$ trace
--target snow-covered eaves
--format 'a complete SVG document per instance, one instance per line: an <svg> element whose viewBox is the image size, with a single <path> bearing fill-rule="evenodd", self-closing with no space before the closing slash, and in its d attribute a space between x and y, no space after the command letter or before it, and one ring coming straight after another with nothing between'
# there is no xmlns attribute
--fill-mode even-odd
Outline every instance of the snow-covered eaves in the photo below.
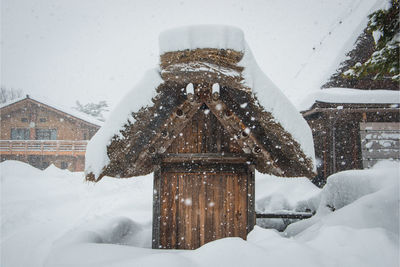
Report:
<svg viewBox="0 0 400 267"><path fill-rule="evenodd" d="M301 110L305 110L310 109L315 102L333 103L352 104L400 104L400 91L388 90L366 90L346 88L330 88L328 89L324 89L310 95L305 102L301 105Z"/></svg>
<svg viewBox="0 0 400 267"><path fill-rule="evenodd" d="M67 116L71 116L88 123L93 124L97 126L102 126L103 122L96 119L84 113L78 111L71 108L65 107L61 105L52 103L46 99L41 98L33 97L30 95L26 95L26 96L14 99L8 102L4 103L0 105L0 109L7 107L22 101L28 99L32 100L40 105L44 105L49 107L59 112L63 113Z"/></svg>

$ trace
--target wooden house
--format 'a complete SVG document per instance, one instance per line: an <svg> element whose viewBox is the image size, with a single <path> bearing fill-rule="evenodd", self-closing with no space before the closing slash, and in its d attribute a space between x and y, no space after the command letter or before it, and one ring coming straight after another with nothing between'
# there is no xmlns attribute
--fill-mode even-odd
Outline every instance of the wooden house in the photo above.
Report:
<svg viewBox="0 0 400 267"><path fill-rule="evenodd" d="M254 196L255 192L254 175L256 170L281 176L314 176L312 159L304 154L299 143L282 126L271 113L265 110L259 103L251 90L242 83L243 77L229 75L229 73L241 73L244 68L237 64L244 57L244 52L228 49L207 48L189 49L167 52L161 55L161 72L146 80L160 80L160 84L153 89L148 88L142 83L136 90L156 90L157 94L153 97L151 105L143 107L130 115L110 140L104 138L107 156L106 164L98 173L93 169L86 169L88 181L98 181L104 176L121 178L144 175L154 172L153 225L153 248L195 249L210 241L226 237L239 237L246 239L248 232L252 230L255 224ZM96 155L100 146L97 142L105 131L109 130L107 123L90 142ZM87 167L100 161L87 158ZM216 39L233 33L215 35ZM171 38L178 43L179 36ZM212 39L213 34L212 29L208 36ZM192 32L192 38L196 38L196 32Z"/></svg>
<svg viewBox="0 0 400 267"><path fill-rule="evenodd" d="M1 161L10 160L17 160L29 163L33 166L42 169L46 168L51 164L63 169L67 169L71 171L84 171L84 159L87 142L96 132L99 128L100 122L76 111L67 110L48 103L46 101L38 100L27 95L25 98L15 100L0 107L1 120L0 123L0 151Z"/></svg>
<svg viewBox="0 0 400 267"><path fill-rule="evenodd" d="M372 167L377 162L381 160L400 160L400 91L374 90L370 91L344 88L332 88L323 90L311 108L303 112L304 117L312 128L317 161L318 183L323 184L328 176L337 172L352 169L360 169Z"/></svg>
<svg viewBox="0 0 400 267"><path fill-rule="evenodd" d="M400 92L400 83L394 77L399 75L399 69L394 68L390 70L377 66L374 71L369 71L358 77L348 76L354 66L361 65L370 61L374 54L379 54L378 42L368 27L372 25L371 20L369 25L360 35L352 48L346 55L345 61L341 62L336 72L316 95L315 102L310 105L307 110L303 111L303 116L308 122L313 131L316 158L320 161L317 167L318 173L317 182L323 185L327 177L332 174L343 170L369 168L374 165L377 161L387 159L400 160L400 118L399 114ZM390 11L385 23L398 26L398 2L397 9Z"/></svg>

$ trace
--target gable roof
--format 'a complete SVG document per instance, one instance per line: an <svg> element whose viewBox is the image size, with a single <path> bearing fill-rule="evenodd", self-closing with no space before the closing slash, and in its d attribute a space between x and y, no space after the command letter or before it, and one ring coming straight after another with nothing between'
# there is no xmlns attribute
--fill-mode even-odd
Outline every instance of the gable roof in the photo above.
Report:
<svg viewBox="0 0 400 267"><path fill-rule="evenodd" d="M98 181L104 175L116 177L127 177L147 174L154 170L154 150L158 153L166 141L161 139L162 131L172 132L181 130L201 105L206 104L228 131L233 135L240 135L244 131L248 133L247 142L241 141L243 150L250 155L253 148L257 147L256 167L259 171L284 176L313 176L314 164L314 154L311 130L300 114L258 67L250 51L243 38L243 34L239 29L222 26L217 31L228 31L216 38L215 48L202 47L202 42L197 43L195 38L200 38L205 30L213 31L215 27L203 26L193 28L185 28L172 32L173 39L178 43L183 39L178 51L170 51L167 46L159 49L165 53L161 55L161 71L155 70L147 73L145 77L112 113L104 125L89 143L86 155L86 163L85 170L88 180ZM233 122L223 117L222 111L232 113ZM185 120L178 119L176 113L179 109L186 115ZM215 83L219 85L217 101L213 97ZM189 31L191 39L178 37ZM148 99L141 102L136 100L145 95ZM186 86L190 83L194 84L195 91ZM239 40L239 46L232 45L233 40ZM163 40L170 40L164 36L160 42L163 47ZM229 37L227 42L223 42L224 35ZM169 125L173 125L175 129L169 129ZM232 47L243 51L232 50Z"/></svg>
<svg viewBox="0 0 400 267"><path fill-rule="evenodd" d="M43 99L39 99L36 97L32 98L29 94L25 96L20 98L13 99L13 100L0 105L0 109L6 109L14 105L23 101L31 101L37 104L42 105L52 110L57 113L61 114L64 116L71 117L78 120L96 127L99 127L104 123L88 115L73 109L65 107L51 103L47 100Z"/></svg>

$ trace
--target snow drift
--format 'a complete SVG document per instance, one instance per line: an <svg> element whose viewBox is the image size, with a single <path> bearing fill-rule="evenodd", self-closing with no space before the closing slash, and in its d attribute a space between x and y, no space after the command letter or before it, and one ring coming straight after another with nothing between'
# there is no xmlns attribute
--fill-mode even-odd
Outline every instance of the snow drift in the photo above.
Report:
<svg viewBox="0 0 400 267"><path fill-rule="evenodd" d="M284 233L257 227L249 234L247 242L237 238L228 238L212 242L194 251L151 250L152 181L146 177L125 180L104 178L103 182L95 186L81 182L83 174L58 169L53 166L41 171L21 162L7 161L0 164L1 172L1 224L2 228L1 243L1 266L152 266L162 264L166 266L263 266L267 265L276 266L397 266L399 257L399 164L388 162L380 163L371 170L357 170L338 173L330 177L326 186L321 190L315 188L307 179L280 179L259 174L256 180L256 200L259 209L269 211L302 207L305 202L318 208L316 215L310 219L291 224Z"/></svg>

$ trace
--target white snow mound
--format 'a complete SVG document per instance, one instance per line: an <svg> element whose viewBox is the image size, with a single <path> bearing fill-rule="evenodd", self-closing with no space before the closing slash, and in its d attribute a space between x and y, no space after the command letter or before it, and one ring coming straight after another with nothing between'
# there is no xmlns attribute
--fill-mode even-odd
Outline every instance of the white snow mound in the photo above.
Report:
<svg viewBox="0 0 400 267"><path fill-rule="evenodd" d="M230 49L238 51L244 51L245 47L244 34L242 30L236 27L223 25L194 25L192 26L188 26L175 28L162 32L159 37L159 47L160 55L167 52L179 51L188 49L207 48Z"/></svg>
<svg viewBox="0 0 400 267"><path fill-rule="evenodd" d="M256 180L256 200L260 210L276 209L281 207L263 206L262 200L272 195L271 201L281 193L292 207L298 207L301 202L318 194L320 206L315 216L291 225L283 234L271 229L262 229L256 226L245 241L238 238L227 238L211 242L194 251L149 249L151 242L152 199L153 193L151 179L147 176L130 179L112 179L105 177L103 182L96 185L82 183L82 174L65 171L52 166L42 172L22 162L8 161L0 163L2 230L0 238L1 266L47 266L51 267L84 266L197 266L295 266L304 267L357 266L369 267L382 266L397 266L399 261L399 165L392 162L379 163L371 170L355 170L338 173L329 178L327 186L321 190L315 188L305 179L277 179L259 174ZM334 212L327 208L327 204L336 208Z"/></svg>

